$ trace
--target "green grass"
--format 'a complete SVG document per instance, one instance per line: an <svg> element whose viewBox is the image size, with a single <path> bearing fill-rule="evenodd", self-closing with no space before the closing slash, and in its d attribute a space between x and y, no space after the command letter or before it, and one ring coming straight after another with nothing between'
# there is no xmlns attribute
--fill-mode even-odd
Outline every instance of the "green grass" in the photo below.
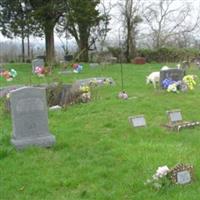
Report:
<svg viewBox="0 0 200 200"><path fill-rule="evenodd" d="M105 76L112 77L116 82L116 86L101 87L93 91L94 97L90 103L73 105L64 110L49 113L49 131L56 136L56 145L51 148L31 148L21 151L16 151L10 144L12 128L11 116L3 111L3 100L1 101L0 122L0 199L5 200L67 200L77 200L81 199L94 200L164 200L168 199L179 200L199 200L200 184L200 162L199 158L200 150L200 128L184 129L180 133L168 132L162 125L167 122L165 110L180 108L185 120L200 120L199 108L200 104L200 92L199 81L194 91L176 94L153 89L152 85L145 85L145 76L151 72L159 69L163 64L133 65L129 64L123 65L124 73L124 87L130 98L126 101L115 98L121 89L120 65L113 65L91 70L85 63L83 72L79 74L58 75L58 69L54 69L54 75L44 79L31 75L31 65L11 64L7 68L15 68L18 72L18 76L11 82L7 82L1 78L0 82L1 86L17 84L26 84L24 85L47 83L54 81L71 83L78 79L99 76ZM194 165L195 180L192 184L181 186L176 185L156 191L150 187L143 185L145 181L153 175L157 167L164 165L172 167L181 162ZM144 113L148 127L135 129L128 123L128 116ZM200 75L200 71L192 67L188 72Z"/></svg>

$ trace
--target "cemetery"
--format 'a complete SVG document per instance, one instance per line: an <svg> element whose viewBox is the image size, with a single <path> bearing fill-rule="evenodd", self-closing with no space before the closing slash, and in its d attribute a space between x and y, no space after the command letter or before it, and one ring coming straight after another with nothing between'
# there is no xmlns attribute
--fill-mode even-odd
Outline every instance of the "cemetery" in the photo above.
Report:
<svg viewBox="0 0 200 200"><path fill-rule="evenodd" d="M24 0L16 1L0 0L0 200L169 200L199 200L200 182L200 60L200 40L199 36L200 26L200 1L154 0L57 0L51 1L37 0Z"/></svg>
<svg viewBox="0 0 200 200"><path fill-rule="evenodd" d="M123 86L129 96L124 100L117 96L121 88L120 64L113 64L106 68L98 67L91 69L89 64L85 63L83 73L59 74L60 68L53 68L52 73L41 78L32 72L32 64L7 64L5 69L15 68L18 74L12 81L7 82L3 77L0 81L1 85L1 114L0 153L1 185L0 192L4 199L9 199L15 194L18 200L24 196L30 199L33 194L38 199L45 198L50 199L66 197L70 199L77 199L81 198L94 199L97 194L100 199L107 198L112 191L116 191L111 197L123 199L128 192L131 197L137 196L144 197L148 195L150 199L163 199L168 197L168 188L170 184L170 195L176 200L182 192L188 199L192 192L194 194L199 183L200 172L199 167L200 163L197 158L200 152L198 147L200 139L198 121L200 121L199 108L200 88L198 79L194 89L179 93L168 93L158 84L156 90L151 84L146 85L145 78L151 71L159 71L164 64L148 64L141 65L123 64L123 71L124 81ZM91 95L89 101L71 101L69 92L78 88ZM159 166L172 166L163 178L157 181L148 179ZM197 123L193 128L180 128L179 133L174 128L174 121L191 122ZM198 78L200 73L198 69L192 66L186 74L195 74ZM5 102L9 95L10 102L10 111L7 110ZM161 198L157 190L164 190ZM52 112L53 106L61 107ZM173 127L167 129L163 124ZM184 191L179 185L185 185ZM108 84L104 84L106 79Z"/></svg>

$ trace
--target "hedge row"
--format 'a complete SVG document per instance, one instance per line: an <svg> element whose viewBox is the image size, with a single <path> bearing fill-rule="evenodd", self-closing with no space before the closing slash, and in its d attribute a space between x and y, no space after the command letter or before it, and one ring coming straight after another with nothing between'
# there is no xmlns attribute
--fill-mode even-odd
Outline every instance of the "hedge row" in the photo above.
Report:
<svg viewBox="0 0 200 200"><path fill-rule="evenodd" d="M139 49L137 50L138 56L140 56L145 57L147 62L178 62L183 61L185 60L190 61L194 58L198 56L200 56L200 50L196 49L188 49L181 48L183 49L173 48L160 48L155 50L149 49Z"/></svg>

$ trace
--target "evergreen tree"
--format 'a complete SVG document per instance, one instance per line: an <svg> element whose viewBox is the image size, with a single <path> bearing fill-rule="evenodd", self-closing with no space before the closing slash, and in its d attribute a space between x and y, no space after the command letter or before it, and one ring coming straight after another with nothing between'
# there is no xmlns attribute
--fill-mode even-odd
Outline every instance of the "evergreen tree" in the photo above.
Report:
<svg viewBox="0 0 200 200"><path fill-rule="evenodd" d="M52 64L53 63L55 59L54 40L54 28L60 17L61 16L63 15L64 9L64 0L30 0L30 3L32 7L33 11L33 15L35 19L41 26L45 36L46 54L46 61L48 64Z"/></svg>
<svg viewBox="0 0 200 200"><path fill-rule="evenodd" d="M0 24L1 30L0 30L2 34L3 35L9 38L18 37L20 37L22 41L22 60L24 63L25 59L25 48L24 44L25 38L28 38L28 53L29 51L29 37L30 33L33 35L40 35L41 33L38 24L34 23L33 19L30 15L30 11L27 6L23 1L17 0L1 0L0 3Z"/></svg>
<svg viewBox="0 0 200 200"><path fill-rule="evenodd" d="M99 10L97 10L97 7L100 2L99 0L67 0L66 3L67 7L66 14L66 29L75 39L78 45L80 52L80 60L83 61L87 62L88 60L88 51L91 44L95 42L94 38L90 38L92 30L92 28L97 27L101 21L106 21L106 16L100 14Z"/></svg>

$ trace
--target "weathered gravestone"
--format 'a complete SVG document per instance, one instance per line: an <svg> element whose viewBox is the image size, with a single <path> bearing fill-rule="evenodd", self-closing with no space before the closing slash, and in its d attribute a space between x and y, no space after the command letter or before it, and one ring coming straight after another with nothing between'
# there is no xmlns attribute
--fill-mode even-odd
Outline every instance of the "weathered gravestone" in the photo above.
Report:
<svg viewBox="0 0 200 200"><path fill-rule="evenodd" d="M184 70L186 70L190 67L190 63L187 61L183 61L181 65L181 68Z"/></svg>
<svg viewBox="0 0 200 200"><path fill-rule="evenodd" d="M164 80L167 79L174 81L178 81L182 80L185 74L185 71L181 69L174 68L170 68L172 69L162 70L160 72L160 84L161 88L164 88L163 83Z"/></svg>
<svg viewBox="0 0 200 200"><path fill-rule="evenodd" d="M12 86L0 87L0 98L3 97L5 97L10 91L15 90L19 88L25 86L23 85L14 85Z"/></svg>
<svg viewBox="0 0 200 200"><path fill-rule="evenodd" d="M90 69L94 69L99 67L100 66L99 63L91 63L89 64L90 68Z"/></svg>
<svg viewBox="0 0 200 200"><path fill-rule="evenodd" d="M13 131L11 142L17 149L22 149L28 146L33 145L47 147L52 146L55 142L55 137L49 133L48 126L48 119L46 99L46 94L44 88L24 87L16 90L10 93L11 111Z"/></svg>
<svg viewBox="0 0 200 200"><path fill-rule="evenodd" d="M39 58L37 59L32 60L32 73L35 73L35 68L39 66L40 67L44 67L44 60Z"/></svg>
<svg viewBox="0 0 200 200"><path fill-rule="evenodd" d="M3 66L0 65L0 73L4 72L4 70Z"/></svg>
<svg viewBox="0 0 200 200"><path fill-rule="evenodd" d="M194 63L200 70L200 57L196 57L192 59L191 62Z"/></svg>
<svg viewBox="0 0 200 200"><path fill-rule="evenodd" d="M146 121L144 117L144 115L139 115L135 116L131 116L128 118L130 123L134 126L132 127L137 127L135 128L140 127L145 127L146 125Z"/></svg>
<svg viewBox="0 0 200 200"><path fill-rule="evenodd" d="M67 61L72 61L73 59L73 55L66 54L64 57L64 60Z"/></svg>

